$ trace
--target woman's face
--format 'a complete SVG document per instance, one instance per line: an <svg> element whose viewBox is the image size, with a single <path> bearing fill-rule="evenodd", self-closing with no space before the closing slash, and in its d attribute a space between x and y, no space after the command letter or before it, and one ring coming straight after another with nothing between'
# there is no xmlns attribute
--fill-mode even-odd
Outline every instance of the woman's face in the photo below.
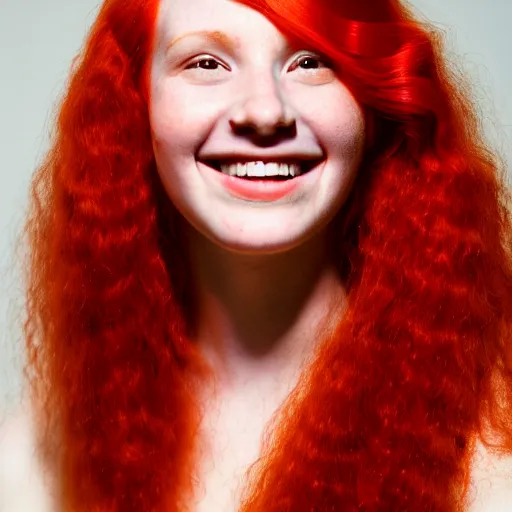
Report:
<svg viewBox="0 0 512 512"><path fill-rule="evenodd" d="M361 108L330 67L329 63L310 46L291 44L270 21L258 12L231 0L161 0L151 72L150 97L150 119L154 150L159 174L170 198L185 219L201 233L215 243L230 250L247 253L266 253L282 251L299 245L326 227L345 200L360 163L364 142L364 120Z"/></svg>

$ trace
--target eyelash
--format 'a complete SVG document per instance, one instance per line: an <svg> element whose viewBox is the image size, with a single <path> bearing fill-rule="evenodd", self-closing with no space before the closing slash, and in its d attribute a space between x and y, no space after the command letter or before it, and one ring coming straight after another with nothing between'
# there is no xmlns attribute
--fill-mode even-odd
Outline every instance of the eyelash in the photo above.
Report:
<svg viewBox="0 0 512 512"><path fill-rule="evenodd" d="M212 69L202 68L198 65L201 63L211 61L218 65L225 67L223 64L216 59L212 57L202 57L188 64L185 69L201 69L214 71L219 68ZM301 62L310 59L317 61L321 65L316 68L305 68L308 69L318 69L322 65L325 67L329 67L326 61L318 56L312 55L301 55L293 62L291 67L296 64L298 65L292 69L295 70Z"/></svg>

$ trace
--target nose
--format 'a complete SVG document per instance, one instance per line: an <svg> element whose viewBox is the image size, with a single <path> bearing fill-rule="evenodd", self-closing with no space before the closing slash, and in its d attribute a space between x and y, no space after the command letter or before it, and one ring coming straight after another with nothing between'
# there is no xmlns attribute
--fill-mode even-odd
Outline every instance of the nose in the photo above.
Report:
<svg viewBox="0 0 512 512"><path fill-rule="evenodd" d="M229 121L234 132L241 133L250 132L258 136L267 136L274 135L283 130L295 129L296 117L291 107L284 98L274 77L265 77L261 76L257 79L249 80L250 83L245 85L241 101L236 104L231 113Z"/></svg>

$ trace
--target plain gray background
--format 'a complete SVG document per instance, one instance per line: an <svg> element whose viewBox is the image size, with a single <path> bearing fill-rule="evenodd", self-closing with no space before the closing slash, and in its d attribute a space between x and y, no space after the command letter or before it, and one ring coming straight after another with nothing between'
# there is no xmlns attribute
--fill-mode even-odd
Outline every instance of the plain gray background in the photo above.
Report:
<svg viewBox="0 0 512 512"><path fill-rule="evenodd" d="M23 301L19 271L14 252L14 240L20 229L25 212L31 174L41 160L48 145L48 134L51 130L54 108L60 97L73 58L81 46L86 32L93 21L99 5L99 0L0 0L0 417L19 403L21 390L22 344L19 316ZM502 155L512 163L512 101L509 95L512 90L512 36L510 26L512 18L512 0L413 0L412 5L446 33L450 59L464 67L471 77L489 137Z"/></svg>

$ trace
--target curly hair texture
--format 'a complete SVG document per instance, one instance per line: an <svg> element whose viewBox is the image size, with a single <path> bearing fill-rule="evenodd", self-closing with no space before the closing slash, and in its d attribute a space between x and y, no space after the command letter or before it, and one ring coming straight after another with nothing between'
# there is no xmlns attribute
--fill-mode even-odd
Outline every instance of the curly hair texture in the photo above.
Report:
<svg viewBox="0 0 512 512"><path fill-rule="evenodd" d="M332 252L348 289L348 308L331 338L318 341L316 355L267 431L262 458L249 469L241 512L379 511L452 512L465 510L473 447L477 437L494 450L512 452L512 304L511 227L508 195L502 163L486 146L464 80L450 72L443 59L440 38L430 26L418 22L398 0L247 0L241 2L261 12L289 37L311 42L334 62L340 77L365 110L370 128L365 158L349 199L330 226ZM63 510L105 512L186 510L185 497L193 485L193 445L198 419L192 381L209 377L206 365L188 338L195 317L176 213L157 177L148 124L148 75L159 0L106 0L73 73L60 113L51 151L33 181L31 213L26 228L31 250L28 265L27 369L42 424L47 427L43 445L54 463Z"/></svg>

